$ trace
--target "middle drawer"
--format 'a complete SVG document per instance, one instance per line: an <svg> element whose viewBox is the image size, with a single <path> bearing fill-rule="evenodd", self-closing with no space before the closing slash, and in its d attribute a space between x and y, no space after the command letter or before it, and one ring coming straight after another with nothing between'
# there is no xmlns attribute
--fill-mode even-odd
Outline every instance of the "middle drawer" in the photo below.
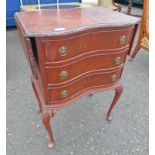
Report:
<svg viewBox="0 0 155 155"><path fill-rule="evenodd" d="M90 55L86 57L76 60L63 64L55 64L49 65L51 64L46 64L45 70L47 78L47 83L52 85L63 84L63 83L71 81L79 77L81 77L89 73L99 70L103 70L115 69L124 63L125 61L127 50L127 48L125 51L117 53L113 53L109 54L99 53L94 55Z"/></svg>

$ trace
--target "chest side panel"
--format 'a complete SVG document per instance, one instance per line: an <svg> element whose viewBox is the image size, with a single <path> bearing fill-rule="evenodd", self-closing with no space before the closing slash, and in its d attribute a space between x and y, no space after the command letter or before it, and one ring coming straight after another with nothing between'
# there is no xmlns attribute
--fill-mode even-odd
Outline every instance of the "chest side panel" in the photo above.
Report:
<svg viewBox="0 0 155 155"><path fill-rule="evenodd" d="M34 80L33 85L34 83L38 85L38 89L40 90L40 93L43 98L45 97L44 92L42 77L40 70L39 62L37 62L37 59L34 51L38 52L37 51L36 47L34 47L34 44L37 44L33 41L35 41L35 39L24 37L24 36L20 27L17 21L17 27L20 40L25 55L31 71L32 75L31 74L33 80L33 82Z"/></svg>

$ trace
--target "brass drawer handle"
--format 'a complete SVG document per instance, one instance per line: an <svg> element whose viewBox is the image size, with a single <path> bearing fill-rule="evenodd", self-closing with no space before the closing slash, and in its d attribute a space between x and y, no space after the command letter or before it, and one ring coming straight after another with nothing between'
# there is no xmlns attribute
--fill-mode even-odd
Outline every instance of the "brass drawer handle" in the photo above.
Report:
<svg viewBox="0 0 155 155"><path fill-rule="evenodd" d="M115 60L115 64L117 64L117 65L121 63L121 57L116 57Z"/></svg>
<svg viewBox="0 0 155 155"><path fill-rule="evenodd" d="M113 82L116 81L117 76L115 75L116 74L112 75L111 79Z"/></svg>
<svg viewBox="0 0 155 155"><path fill-rule="evenodd" d="M126 37L125 36L121 36L120 39L120 44L123 44L121 45L125 44L126 40Z"/></svg>
<svg viewBox="0 0 155 155"><path fill-rule="evenodd" d="M68 52L68 49L65 47L60 47L59 51L59 55L62 56L66 56Z"/></svg>
<svg viewBox="0 0 155 155"><path fill-rule="evenodd" d="M63 79L67 77L68 76L68 72L67 71L64 71L60 72L59 76Z"/></svg>
<svg viewBox="0 0 155 155"><path fill-rule="evenodd" d="M61 97L67 97L68 93L67 90L65 90L61 91L61 95L60 93Z"/></svg>

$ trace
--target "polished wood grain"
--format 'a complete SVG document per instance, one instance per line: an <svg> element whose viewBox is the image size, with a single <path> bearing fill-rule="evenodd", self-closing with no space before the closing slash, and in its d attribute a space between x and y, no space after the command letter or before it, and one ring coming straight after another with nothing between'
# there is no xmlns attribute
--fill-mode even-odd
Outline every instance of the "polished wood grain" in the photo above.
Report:
<svg viewBox="0 0 155 155"><path fill-rule="evenodd" d="M44 47L45 53L45 57L46 61L52 62L52 64L55 60L56 62L61 61L75 57L80 55L81 54L85 54L88 52L89 52L106 49L112 49L121 48L126 46L130 43L131 35L134 29L134 27L128 27L130 28L121 29L117 29L100 31L88 33L84 33L80 35L72 37L70 37L66 39L57 40L53 40L49 38L45 40L42 40ZM68 51L67 55L65 57L61 57L59 54L59 51L61 47L65 47ZM120 44L120 40L123 35L125 38L125 42L124 44ZM107 44L107 42L111 42L111 44Z"/></svg>
<svg viewBox="0 0 155 155"><path fill-rule="evenodd" d="M99 87L103 87L103 88L110 85L115 84L120 78L122 70L122 67L117 70L109 71L105 72L99 71L95 71L92 73L88 74L85 76L79 79L73 81L69 83L59 86L53 86L49 85L48 87L49 93L49 99L51 101L46 103L53 104L57 103L61 104L65 101L76 96L81 94L81 92L87 91L90 89L96 89ZM67 92L67 96L62 98L61 93L64 90L68 91ZM116 78L113 82L112 77L114 75L116 75Z"/></svg>
<svg viewBox="0 0 155 155"><path fill-rule="evenodd" d="M70 9L64 10L66 9L56 10L45 10L28 12L24 12L16 13L16 19L19 23L23 32L24 35L28 37L51 36L59 36L62 38L64 34L67 34L78 33L81 31L87 32L91 29L103 28L108 27L106 28L113 27L124 27L133 25L139 21L139 19L135 17L131 17L127 15L117 12L112 11L108 9L101 7L91 7L89 8L82 8Z"/></svg>
<svg viewBox="0 0 155 155"><path fill-rule="evenodd" d="M51 65L49 64L45 66L46 70L45 69L47 76L47 82L51 85L59 85L63 83L70 82L76 79L84 76L98 70L107 71L114 68L117 68L123 65L125 61L128 49L125 49L125 50L118 53L104 54L102 51L98 52L97 53L86 57L86 56L81 59L75 60L72 62L65 64L67 63L63 63L63 65L59 64ZM67 76L65 77L61 77L61 73L64 71L67 72ZM116 62L117 60L118 58L120 61L121 62Z"/></svg>
<svg viewBox="0 0 155 155"><path fill-rule="evenodd" d="M60 10L49 10L17 13L15 17L22 46L32 72L31 81L33 90L38 102L38 110L41 114L42 121L49 136L49 148L53 148L55 144L50 121L54 116L58 110L67 105L72 103L82 96L92 94L99 91L115 90L115 95L107 114L107 120L111 120L112 116L112 110L122 93L123 87L121 83L121 77L126 58L126 57L130 52L136 31L137 24L139 20L137 18L128 16L120 13L114 12L104 8L98 7L91 7L93 8L88 8Z"/></svg>

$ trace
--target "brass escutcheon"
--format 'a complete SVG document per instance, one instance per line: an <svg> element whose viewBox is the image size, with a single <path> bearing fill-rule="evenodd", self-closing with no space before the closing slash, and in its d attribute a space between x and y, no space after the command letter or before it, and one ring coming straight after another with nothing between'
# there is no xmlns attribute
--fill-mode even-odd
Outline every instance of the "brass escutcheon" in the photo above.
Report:
<svg viewBox="0 0 155 155"><path fill-rule="evenodd" d="M63 90L62 92L61 90L61 97L67 97L68 93L67 90Z"/></svg>
<svg viewBox="0 0 155 155"><path fill-rule="evenodd" d="M112 81L116 81L116 75L114 75L116 74L112 75L111 79Z"/></svg>
<svg viewBox="0 0 155 155"><path fill-rule="evenodd" d="M68 52L67 48L65 47L60 47L59 51L59 55L62 56L66 56Z"/></svg>
<svg viewBox="0 0 155 155"><path fill-rule="evenodd" d="M121 62L121 57L116 57L115 60L115 64L120 64Z"/></svg>
<svg viewBox="0 0 155 155"><path fill-rule="evenodd" d="M120 39L120 44L125 44L126 40L126 37L125 36L121 36Z"/></svg>
<svg viewBox="0 0 155 155"><path fill-rule="evenodd" d="M64 71L60 72L59 76L63 79L67 77L68 76L68 72L67 71Z"/></svg>

